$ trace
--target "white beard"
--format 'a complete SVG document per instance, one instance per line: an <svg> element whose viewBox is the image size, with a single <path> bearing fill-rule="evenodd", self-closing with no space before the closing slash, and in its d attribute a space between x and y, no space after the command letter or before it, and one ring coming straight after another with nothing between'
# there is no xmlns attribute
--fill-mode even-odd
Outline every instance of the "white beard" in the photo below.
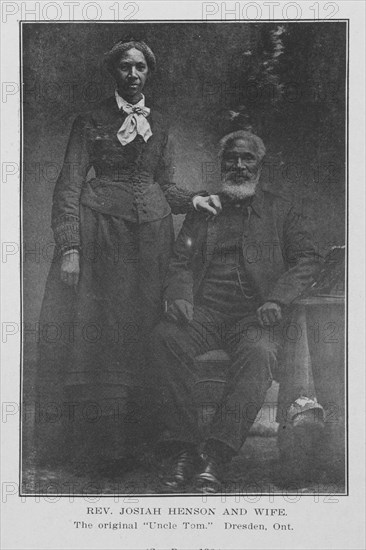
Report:
<svg viewBox="0 0 366 550"><path fill-rule="evenodd" d="M241 184L230 183L231 180L223 181L222 186L222 190L226 196L232 199L242 200L249 197L252 197L255 193L258 183L258 178L253 179L255 180L245 182Z"/></svg>

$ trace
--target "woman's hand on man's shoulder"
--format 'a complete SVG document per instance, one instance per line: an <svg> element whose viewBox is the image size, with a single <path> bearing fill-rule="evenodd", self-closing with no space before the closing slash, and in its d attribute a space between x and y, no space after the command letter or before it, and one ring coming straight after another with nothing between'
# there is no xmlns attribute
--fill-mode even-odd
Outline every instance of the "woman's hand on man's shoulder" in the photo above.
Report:
<svg viewBox="0 0 366 550"><path fill-rule="evenodd" d="M207 196L195 195L192 200L194 208L198 211L207 214L210 219L218 215L222 211L222 207L220 197L217 195L209 195Z"/></svg>

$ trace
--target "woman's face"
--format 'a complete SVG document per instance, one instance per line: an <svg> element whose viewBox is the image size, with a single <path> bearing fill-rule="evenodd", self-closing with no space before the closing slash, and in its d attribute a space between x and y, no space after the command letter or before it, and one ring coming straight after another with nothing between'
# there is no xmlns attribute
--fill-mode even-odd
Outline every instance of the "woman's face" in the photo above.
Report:
<svg viewBox="0 0 366 550"><path fill-rule="evenodd" d="M140 51L134 48L132 48L121 55L115 66L113 75L117 84L119 94L129 102L135 103L141 99L141 93L143 89L149 73L149 71L144 54Z"/></svg>

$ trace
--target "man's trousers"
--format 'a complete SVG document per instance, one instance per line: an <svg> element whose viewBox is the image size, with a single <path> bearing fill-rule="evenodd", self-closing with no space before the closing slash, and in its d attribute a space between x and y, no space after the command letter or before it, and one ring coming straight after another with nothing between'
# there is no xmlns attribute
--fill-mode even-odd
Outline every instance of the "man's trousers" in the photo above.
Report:
<svg viewBox="0 0 366 550"><path fill-rule="evenodd" d="M195 357L208 351L216 349L224 349L229 355L232 361L226 373L226 384L220 407L217 408L207 439L223 443L231 449L232 454L237 454L245 440L254 421L265 400L266 393L272 381L280 343L279 332L273 328L261 328L253 311L237 319L201 306L195 306L193 322L180 325L167 320L162 321L153 332L151 342L151 368L158 370L161 387L162 419L166 429L163 440L197 445L201 444L198 426L198 408L194 398L194 384L200 377Z"/></svg>

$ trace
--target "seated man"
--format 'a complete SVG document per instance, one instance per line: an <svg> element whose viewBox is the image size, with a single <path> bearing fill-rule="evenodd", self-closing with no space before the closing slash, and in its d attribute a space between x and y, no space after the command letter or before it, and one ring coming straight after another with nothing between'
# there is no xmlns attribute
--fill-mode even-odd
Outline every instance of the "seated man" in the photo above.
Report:
<svg viewBox="0 0 366 550"><path fill-rule="evenodd" d="M163 419L166 429L163 442L176 450L176 461L172 474L164 479L167 490L178 491L196 474L196 487L206 493L219 491L222 468L240 450L263 403L268 389L271 384L280 342L280 324L284 309L312 282L319 265L317 254L300 216L286 199L262 189L259 181L265 148L261 139L248 131L238 131L225 136L221 141L222 201L223 211L218 217L208 220L196 213L188 214L177 240L171 261L165 287L166 317L157 327L152 335L151 354L153 365L161 379ZM200 441L196 405L193 398L193 386L199 375L196 371L195 356L217 348L224 348L232 359L221 407L216 412L206 441ZM198 450L203 443L202 461L198 456Z"/></svg>

